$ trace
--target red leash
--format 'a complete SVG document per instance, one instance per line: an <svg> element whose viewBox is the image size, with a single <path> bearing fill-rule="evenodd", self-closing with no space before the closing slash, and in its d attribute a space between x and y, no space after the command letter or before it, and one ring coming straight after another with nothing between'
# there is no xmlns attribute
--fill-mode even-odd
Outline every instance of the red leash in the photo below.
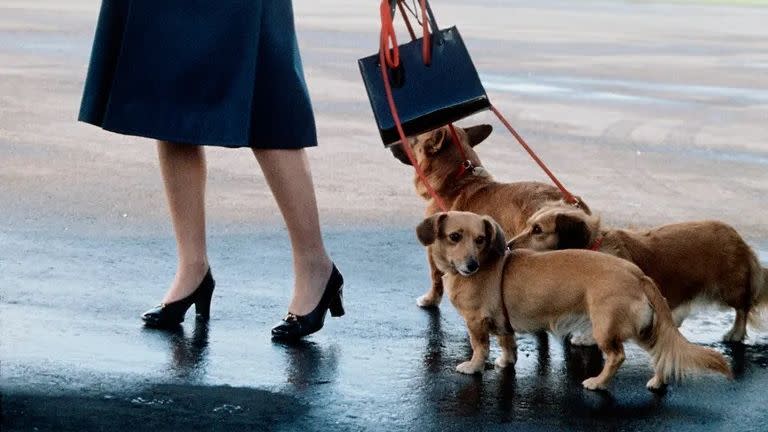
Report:
<svg viewBox="0 0 768 432"><path fill-rule="evenodd" d="M448 211L446 204L439 196L429 182L426 176L421 168L405 135L394 100L387 70L390 67L395 68L399 67L399 51L391 13L388 1L383 0L380 9L382 21L381 40L379 59L381 66L382 77L390 110L401 140L401 145L412 164L420 180L426 188L429 194L442 211ZM424 18L426 16L425 0L421 0ZM424 33L428 33L426 17L423 21ZM425 42L423 53L430 52L429 47ZM424 60L426 65L428 56L425 56ZM389 44L392 43L391 54Z"/></svg>
<svg viewBox="0 0 768 432"><path fill-rule="evenodd" d="M402 2L398 0L397 4L407 28L407 29L412 40L413 40L417 39L415 33L407 16L405 8Z"/></svg>
<svg viewBox="0 0 768 432"><path fill-rule="evenodd" d="M448 127L451 134L452 141L458 150L461 157L462 161L456 174L456 179L460 178L468 172L475 168L471 160L468 159L459 139L454 127L453 124L449 124Z"/></svg>
<svg viewBox="0 0 768 432"><path fill-rule="evenodd" d="M564 187L564 186L525 141L495 107L496 106L491 105L491 110L498 118L516 139L520 144L533 159L549 177L562 193L566 202L578 206L579 200Z"/></svg>
<svg viewBox="0 0 768 432"><path fill-rule="evenodd" d="M391 11L387 0L382 0L380 7L382 25L380 39L380 48L379 59L388 103L400 140L401 145L414 168L419 179L424 185L428 193L442 211L448 211L448 207L432 186L418 163L402 127L389 80L387 69L399 67L400 61L398 45ZM531 157L547 175L561 192L567 203L579 206L579 200L571 193L564 186L521 136L492 104L490 109L504 125ZM423 36L422 54L425 65L431 64L430 34L427 15L426 0L420 0L422 18ZM467 157L453 125L448 124L452 140L463 158L456 177L460 177L472 168L472 164ZM415 33L400 1L398 5L411 37L415 39Z"/></svg>

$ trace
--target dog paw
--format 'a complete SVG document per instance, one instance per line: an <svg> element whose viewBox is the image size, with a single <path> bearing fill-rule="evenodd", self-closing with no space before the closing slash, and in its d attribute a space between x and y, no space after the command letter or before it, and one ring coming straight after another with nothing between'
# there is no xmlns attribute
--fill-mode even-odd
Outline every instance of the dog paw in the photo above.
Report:
<svg viewBox="0 0 768 432"><path fill-rule="evenodd" d="M723 342L741 342L745 339L746 335L746 331L740 330L732 329L723 336Z"/></svg>
<svg viewBox="0 0 768 432"><path fill-rule="evenodd" d="M649 380L646 385L646 388L651 391L658 391L664 388L665 384L662 380L655 376Z"/></svg>
<svg viewBox="0 0 768 432"><path fill-rule="evenodd" d="M578 346L591 346L596 345L596 341L591 333L577 334L572 335L570 339L571 345Z"/></svg>
<svg viewBox="0 0 768 432"><path fill-rule="evenodd" d="M473 364L471 361L467 361L460 364L456 367L456 371L461 373L470 375L478 373L482 371L482 364L478 366Z"/></svg>
<svg viewBox="0 0 768 432"><path fill-rule="evenodd" d="M424 308L430 308L437 307L441 300L441 296L434 296L429 294L425 294L418 298L416 302L419 307Z"/></svg>
<svg viewBox="0 0 768 432"><path fill-rule="evenodd" d="M601 382L597 377L593 377L585 380L584 380L582 384L585 389L594 391L597 390L603 390L606 388L603 382Z"/></svg>

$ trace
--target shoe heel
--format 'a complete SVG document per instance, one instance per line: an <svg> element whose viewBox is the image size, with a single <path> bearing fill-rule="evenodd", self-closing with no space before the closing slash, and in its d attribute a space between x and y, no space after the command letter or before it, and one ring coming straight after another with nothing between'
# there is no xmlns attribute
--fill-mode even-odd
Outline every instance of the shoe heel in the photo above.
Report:
<svg viewBox="0 0 768 432"><path fill-rule="evenodd" d="M332 317L342 317L345 313L343 306L343 294L340 288L338 294L331 301L329 305L329 310Z"/></svg>
<svg viewBox="0 0 768 432"><path fill-rule="evenodd" d="M214 289L213 284L210 289L199 293L198 297L195 301L195 305L196 315L200 318L207 320L210 318L210 308Z"/></svg>

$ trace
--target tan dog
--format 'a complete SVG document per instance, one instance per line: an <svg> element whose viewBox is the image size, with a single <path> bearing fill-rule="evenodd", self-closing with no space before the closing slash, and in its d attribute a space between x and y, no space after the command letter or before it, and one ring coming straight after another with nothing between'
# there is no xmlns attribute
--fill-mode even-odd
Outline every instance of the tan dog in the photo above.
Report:
<svg viewBox="0 0 768 432"><path fill-rule="evenodd" d="M452 140L448 127L444 127L411 139L410 143L419 164L434 189L450 209L468 211L491 216L500 223L507 235L511 237L522 231L528 218L548 202L562 198L561 192L553 186L537 182L500 183L495 181L485 169L473 148L488 137L493 129L490 125L481 125L464 129L456 126L455 129L470 166L462 165L466 162ZM417 304L422 307L433 307L439 304L443 295L442 274L435 266L428 251L432 282L431 289L417 300ZM415 185L417 193L428 201L426 216L431 215L441 210L432 199L423 185L416 176ZM391 147L393 153L401 162L411 165L401 145ZM584 211L589 212L587 206L583 205Z"/></svg>
<svg viewBox="0 0 768 432"><path fill-rule="evenodd" d="M498 334L503 353L495 363L502 368L516 361L515 331L524 332L548 330L558 334L570 332L575 327L590 325L598 345L605 356L605 366L599 375L585 380L582 385L589 390L604 389L624 360L623 341L635 339L652 356L655 374L646 387L656 390L673 378L679 379L694 369L708 369L731 377L730 369L724 357L716 351L691 344L678 331L669 308L651 279L632 263L606 254L577 250L546 252L519 250L505 254L506 244L503 230L493 219L466 212L449 212L437 214L424 220L417 229L418 238L425 245L430 246L435 264L445 273L444 280L450 300L467 322L473 352L472 359L457 366L457 371L469 374L482 372L489 350L489 334Z"/></svg>
<svg viewBox="0 0 768 432"><path fill-rule="evenodd" d="M672 310L678 325L685 319L694 303L707 302L733 307L736 311L736 318L731 330L724 335L724 340L735 342L744 340L748 320L758 325L757 307L768 304L768 271L762 267L756 255L734 228L721 222L707 221L671 224L644 231L601 229L599 218L574 211L562 203L555 203L536 213L528 222L528 227L508 244L510 248L528 248L536 250L547 250L594 247L598 250L633 262L655 281Z"/></svg>

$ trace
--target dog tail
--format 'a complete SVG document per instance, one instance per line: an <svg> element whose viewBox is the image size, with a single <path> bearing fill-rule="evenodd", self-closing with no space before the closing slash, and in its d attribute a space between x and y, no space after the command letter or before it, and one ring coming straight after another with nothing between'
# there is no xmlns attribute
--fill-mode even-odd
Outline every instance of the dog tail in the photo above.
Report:
<svg viewBox="0 0 768 432"><path fill-rule="evenodd" d="M645 346L652 357L655 371L661 375L664 383L668 382L672 379L678 381L697 370L710 370L724 375L731 378L732 374L730 367L723 355L714 350L696 345L690 342L679 332L665 298L662 296L653 280L643 275L642 287L652 309L652 320L640 333L640 342Z"/></svg>

